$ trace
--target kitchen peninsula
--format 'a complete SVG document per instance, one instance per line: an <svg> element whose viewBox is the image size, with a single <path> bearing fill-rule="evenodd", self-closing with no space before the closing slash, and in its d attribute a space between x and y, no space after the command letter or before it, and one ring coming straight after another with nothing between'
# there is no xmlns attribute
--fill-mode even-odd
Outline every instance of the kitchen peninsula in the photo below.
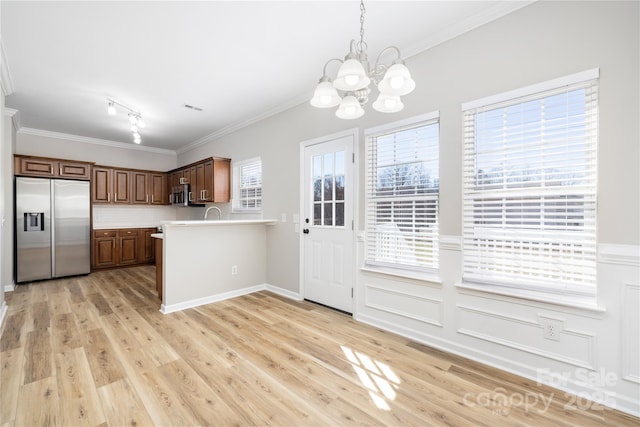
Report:
<svg viewBox="0 0 640 427"><path fill-rule="evenodd" d="M163 233L152 236L162 239L162 299L161 312L165 314L253 292L264 288L266 281L266 248L267 226L275 224L276 220L223 220L219 221L164 221L162 225Z"/></svg>

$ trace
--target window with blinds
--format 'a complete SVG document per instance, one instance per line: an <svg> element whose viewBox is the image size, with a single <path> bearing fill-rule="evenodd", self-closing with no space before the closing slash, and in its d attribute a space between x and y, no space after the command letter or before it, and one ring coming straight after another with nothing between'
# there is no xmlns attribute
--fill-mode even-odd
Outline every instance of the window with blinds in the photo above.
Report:
<svg viewBox="0 0 640 427"><path fill-rule="evenodd" d="M507 286L568 295L596 296L596 245L597 109L598 73L594 70L522 90L491 99L489 103L478 101L463 107L464 128L463 201L463 280L470 282Z"/></svg>
<svg viewBox="0 0 640 427"><path fill-rule="evenodd" d="M366 264L375 266L433 271L439 269L439 250L438 246L439 226L438 213L439 191L439 132L438 113L433 114L365 131L367 138L366 243Z"/></svg>
<svg viewBox="0 0 640 427"><path fill-rule="evenodd" d="M262 208L262 165L260 157L235 163L234 168L234 211L260 211Z"/></svg>

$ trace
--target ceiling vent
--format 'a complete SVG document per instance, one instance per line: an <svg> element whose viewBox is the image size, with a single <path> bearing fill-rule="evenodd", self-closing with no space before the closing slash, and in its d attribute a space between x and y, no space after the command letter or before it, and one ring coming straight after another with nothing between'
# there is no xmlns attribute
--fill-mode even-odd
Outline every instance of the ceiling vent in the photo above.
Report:
<svg viewBox="0 0 640 427"><path fill-rule="evenodd" d="M188 109L191 109L199 112L203 111L203 108L202 108L195 106L187 104L184 104L183 106Z"/></svg>

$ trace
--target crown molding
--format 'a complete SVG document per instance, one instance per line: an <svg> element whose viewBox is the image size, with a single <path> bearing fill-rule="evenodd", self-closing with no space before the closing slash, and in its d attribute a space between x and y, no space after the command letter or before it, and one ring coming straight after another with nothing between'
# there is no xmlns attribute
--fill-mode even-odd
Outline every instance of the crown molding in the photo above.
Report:
<svg viewBox="0 0 640 427"><path fill-rule="evenodd" d="M479 13L475 13L450 25L445 28L439 30L427 37L403 49L403 57L406 59L466 33L500 18L536 2L541 0L515 0L513 1L501 1Z"/></svg>
<svg viewBox="0 0 640 427"><path fill-rule="evenodd" d="M481 13L475 14L444 29L437 32L430 37L403 50L405 58L411 57L474 29L540 0L523 0L521 1L499 2L494 6L485 10ZM275 107L249 119L232 124L176 149L176 154L183 154L207 143L212 142L234 132L306 102L310 99L307 93L290 101Z"/></svg>
<svg viewBox="0 0 640 427"><path fill-rule="evenodd" d="M116 148L149 152L168 155L177 155L176 151L172 150L158 148L132 144L100 139L82 136L49 131L23 127L18 130L19 134L38 136L84 143L111 147Z"/></svg>
<svg viewBox="0 0 640 427"><path fill-rule="evenodd" d="M14 109L7 107L5 107L4 112L4 116L6 117L10 117L12 121L14 128L16 132L20 129L21 124L20 123L20 114L19 110Z"/></svg>
<svg viewBox="0 0 640 427"><path fill-rule="evenodd" d="M290 109L306 102L310 99L307 93L306 95L297 97L285 103L276 106L258 115L236 123L232 124L192 142L185 145L176 150L176 154L182 154L207 143L212 142L218 139L275 115Z"/></svg>
<svg viewBox="0 0 640 427"><path fill-rule="evenodd" d="M0 38L0 86L2 90L4 95L7 96L14 92L13 84L7 60L5 52L2 41Z"/></svg>

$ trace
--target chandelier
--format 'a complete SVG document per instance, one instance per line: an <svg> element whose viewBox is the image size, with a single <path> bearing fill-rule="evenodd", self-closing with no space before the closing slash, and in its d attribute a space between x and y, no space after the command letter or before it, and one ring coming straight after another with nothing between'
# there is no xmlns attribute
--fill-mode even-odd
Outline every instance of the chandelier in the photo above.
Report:
<svg viewBox="0 0 640 427"><path fill-rule="evenodd" d="M389 46L380 52L373 67L370 68L366 51L368 46L364 40L364 25L365 11L364 0L360 1L360 41L351 40L350 49L344 60L336 58L331 59L325 63L322 76L315 90L314 95L310 102L312 106L320 108L329 108L339 106L335 113L338 118L345 119L355 119L361 117L364 113L363 107L368 101L371 90L369 86L372 82L377 86L379 94L376 100L372 105L377 112L391 113L400 111L405 107L400 97L414 91L415 84L408 69L401 58L400 51L396 46ZM342 63L333 82L327 75L327 66L334 61ZM391 50L396 52L397 58L390 66L379 62L382 55Z"/></svg>
<svg viewBox="0 0 640 427"><path fill-rule="evenodd" d="M130 125L130 130L132 134L134 144L140 144L142 141L141 133L141 129L145 127L145 123L142 119L140 112L137 111L125 105L110 98L107 98L107 111L108 115L117 115L116 105L127 112Z"/></svg>

